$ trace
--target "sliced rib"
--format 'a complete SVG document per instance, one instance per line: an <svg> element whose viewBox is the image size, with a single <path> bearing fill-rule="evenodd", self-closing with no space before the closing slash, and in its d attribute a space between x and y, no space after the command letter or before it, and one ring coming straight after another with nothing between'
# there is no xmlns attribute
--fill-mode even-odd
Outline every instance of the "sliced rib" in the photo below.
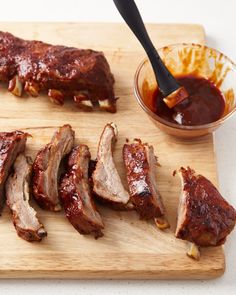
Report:
<svg viewBox="0 0 236 295"><path fill-rule="evenodd" d="M157 226L163 229L170 225L165 221L164 216L165 212L161 196L157 187L156 176L156 171L157 161L155 156L153 147L148 145L146 142L144 145L140 139L136 139L133 143L129 144L125 144L123 148L123 158L126 169L127 174L127 178L129 189L131 199L136 209L140 215L140 219L155 219Z"/></svg>
<svg viewBox="0 0 236 295"><path fill-rule="evenodd" d="M28 241L39 241L47 235L47 234L43 226L38 220L36 211L29 205L30 193L31 163L31 158L26 158L23 154L19 154L14 163L13 169L13 173L8 177L6 184L6 191L7 203L10 208L12 212L13 220L14 225L18 235L22 238Z"/></svg>
<svg viewBox="0 0 236 295"><path fill-rule="evenodd" d="M114 123L108 123L105 127L100 138L97 155L97 162L95 170L92 175L93 183L93 190L100 199L101 199L115 208L119 209L126 208L128 204L130 198L128 192L124 188L114 162L112 153L114 145L117 139L118 132L117 127Z"/></svg>
<svg viewBox="0 0 236 295"><path fill-rule="evenodd" d="M68 171L62 179L59 192L65 212L67 217L70 222L79 233L84 234L94 234L95 238L101 237L103 235L101 231L104 227L101 217L95 206L95 205L92 199L88 173L89 171L89 163L91 156L88 147L85 145L79 145L73 149L69 157L68 162Z"/></svg>
<svg viewBox="0 0 236 295"><path fill-rule="evenodd" d="M236 211L221 195L214 185L202 175L197 175L194 170L188 167L187 169L182 167L179 171L179 174L182 180L182 191L179 204L177 226L175 235L178 238L194 243L198 246L217 246L224 243L228 234L233 230L236 220Z"/></svg>
<svg viewBox="0 0 236 295"><path fill-rule="evenodd" d="M28 134L20 131L15 131L13 132L0 132L0 207L2 207L4 200L4 185L9 173L9 171L16 158L18 154L24 151Z"/></svg>
<svg viewBox="0 0 236 295"><path fill-rule="evenodd" d="M73 147L74 141L74 132L70 125L64 125L58 129L55 133L50 143L48 144L38 152L33 165L33 191L34 197L38 204L44 209L55 211L60 211L61 207L58 196L58 173L60 164L63 157L69 153Z"/></svg>

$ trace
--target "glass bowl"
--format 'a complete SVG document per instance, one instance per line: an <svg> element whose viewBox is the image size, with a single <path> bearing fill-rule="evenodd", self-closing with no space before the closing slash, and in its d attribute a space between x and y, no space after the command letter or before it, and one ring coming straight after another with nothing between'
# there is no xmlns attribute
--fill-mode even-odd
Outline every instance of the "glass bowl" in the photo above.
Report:
<svg viewBox="0 0 236 295"><path fill-rule="evenodd" d="M158 128L171 135L188 138L203 136L212 132L222 125L235 111L236 75L236 66L230 59L218 51L203 45L195 44L176 44L160 48L158 51L164 63L174 76L188 75L189 74L206 78L213 82L222 93L225 100L225 109L222 117L218 120L209 124L194 126L186 126L172 123L162 118L150 110L150 103L153 93L158 86L150 63L147 58L141 62L136 72L134 80L134 92L139 104Z"/></svg>

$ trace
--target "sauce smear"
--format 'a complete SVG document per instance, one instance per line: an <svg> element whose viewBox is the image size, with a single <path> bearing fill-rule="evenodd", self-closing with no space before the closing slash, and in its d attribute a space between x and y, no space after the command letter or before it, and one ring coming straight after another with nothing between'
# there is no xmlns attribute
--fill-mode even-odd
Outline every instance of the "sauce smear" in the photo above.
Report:
<svg viewBox="0 0 236 295"><path fill-rule="evenodd" d="M173 123L177 123L183 125L193 126L207 124L216 121L221 118L224 112L225 106L225 101L223 96L220 90L210 81L204 78L200 77L196 77L192 75L185 75L187 76L175 77L178 82L183 86L184 86L189 94L189 97L177 105L172 109L168 108L164 102L163 97L159 89L156 89L152 95L151 103L148 107L159 116L168 121Z"/></svg>

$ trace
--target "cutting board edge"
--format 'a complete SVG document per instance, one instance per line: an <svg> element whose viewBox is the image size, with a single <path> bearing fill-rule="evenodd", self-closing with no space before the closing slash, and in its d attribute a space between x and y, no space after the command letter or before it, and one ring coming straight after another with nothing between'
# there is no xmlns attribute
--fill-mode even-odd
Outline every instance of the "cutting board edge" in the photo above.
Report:
<svg viewBox="0 0 236 295"><path fill-rule="evenodd" d="M156 279L161 280L168 280L172 279L177 280L209 280L214 279L220 277L224 274L225 270L225 265L223 262L222 265L218 268L201 271L192 271L188 270L182 271L177 276L176 274L179 270L164 271L162 272L141 270L139 271L121 271L123 270L104 272L99 270L95 271L81 270L82 271L77 270L71 271L67 270L41 271L37 270L33 271L31 270L27 271L17 270L8 270L0 271L0 279L43 279L77 279L81 280L86 279L90 279L92 280L97 279L101 280L108 279L127 280L125 279L135 280L139 280L143 279L148 280L152 280Z"/></svg>
<svg viewBox="0 0 236 295"><path fill-rule="evenodd" d="M27 261L27 256L22 256L21 266L14 270L11 264L3 261L3 267L0 266L0 279L9 278L15 279L19 278L36 279L44 279L48 278L55 279L130 279L138 280L143 279L174 279L178 280L203 279L214 279L223 275L226 267L225 258L223 251L223 247L221 245L217 258L211 253L211 257L214 263L204 263L201 258L199 261L191 260L185 253L174 255L166 259L160 255L146 254L145 263L143 263L141 253L134 254L128 253L125 255L119 254L111 259L104 266L104 257L99 255L93 257L95 261L90 260L88 255L85 257L75 257L76 263L71 265L67 264L72 260L67 261L58 253L59 256L55 266L50 265L46 255L45 265L40 264L40 259L33 261L33 254L28 259L30 262L29 269L25 269L24 261ZM180 267L179 262L183 256L183 263ZM203 253L203 259L206 259L206 253ZM170 268L168 269L170 263L172 263ZM125 261L125 257L129 262ZM78 269L75 269L77 264ZM154 262L157 260L157 264Z"/></svg>

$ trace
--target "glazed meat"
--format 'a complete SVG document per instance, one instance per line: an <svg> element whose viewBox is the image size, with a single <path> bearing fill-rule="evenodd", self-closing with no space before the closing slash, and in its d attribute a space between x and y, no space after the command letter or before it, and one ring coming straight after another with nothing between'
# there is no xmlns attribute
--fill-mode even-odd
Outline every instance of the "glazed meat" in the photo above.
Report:
<svg viewBox="0 0 236 295"><path fill-rule="evenodd" d="M18 154L24 151L28 134L20 131L16 131L12 132L0 132L0 204L1 208L3 206L4 198L4 185L9 173L9 171L16 158Z"/></svg>
<svg viewBox="0 0 236 295"><path fill-rule="evenodd" d="M30 189L31 163L30 165L31 160L30 158L26 158L23 154L19 154L15 161L13 169L13 173L8 177L6 184L6 191L7 203L12 212L14 226L15 226L17 233L20 237L28 241L39 241L47 235L47 234L43 226L38 220L36 211L31 207L29 203L30 195Z"/></svg>
<svg viewBox="0 0 236 295"><path fill-rule="evenodd" d="M112 152L114 145L117 139L118 132L117 127L114 123L108 123L105 127L102 133L99 144L98 149L97 158L97 162L95 170L92 175L93 185L93 190L99 198L109 204L113 207L117 209L124 209L128 206L129 208L129 202L128 204L130 198L128 192L124 188L114 162Z"/></svg>
<svg viewBox="0 0 236 295"><path fill-rule="evenodd" d="M101 231L104 227L102 220L98 212L92 199L89 181L88 170L89 172L89 163L91 156L88 147L85 145L79 145L74 148L71 153L68 160L68 171L62 179L59 192L66 215L68 219L75 229L82 234L94 234L95 238L101 237L103 235Z"/></svg>
<svg viewBox="0 0 236 295"><path fill-rule="evenodd" d="M157 187L156 176L156 172L157 160L155 156L153 147L148 145L147 143L143 144L140 139L136 139L133 143L129 144L125 144L123 148L123 158L127 173L127 180L131 199L136 209L140 215L140 219L155 219L157 224L160 228L164 228L169 227L167 223L163 218L165 212L161 196Z"/></svg>
<svg viewBox="0 0 236 295"><path fill-rule="evenodd" d="M175 235L178 238L192 242L199 246L217 246L224 243L228 234L233 230L236 222L236 211L221 195L212 183L202 175L197 175L194 170L188 167L187 169L181 168L179 172L182 180L182 193L180 198L177 227Z"/></svg>
<svg viewBox="0 0 236 295"><path fill-rule="evenodd" d="M64 125L55 133L50 143L40 150L37 155L33 165L33 191L34 197L38 204L44 209L55 211L60 211L61 207L58 196L58 186L59 168L62 158L69 153L73 147L74 141L74 132L70 125Z"/></svg>
<svg viewBox="0 0 236 295"><path fill-rule="evenodd" d="M116 112L116 102L113 89L114 79L110 71L109 65L102 52L93 51L89 49L85 50L71 47L60 46L56 46L44 43L40 41L27 41L16 37L9 33L0 32L0 80L9 82L9 89L15 96L21 96L23 90L33 97L37 97L40 91L46 91L51 100L56 103L62 105L65 98L74 99L75 104L79 107L87 110L91 110L95 108L112 112Z"/></svg>

